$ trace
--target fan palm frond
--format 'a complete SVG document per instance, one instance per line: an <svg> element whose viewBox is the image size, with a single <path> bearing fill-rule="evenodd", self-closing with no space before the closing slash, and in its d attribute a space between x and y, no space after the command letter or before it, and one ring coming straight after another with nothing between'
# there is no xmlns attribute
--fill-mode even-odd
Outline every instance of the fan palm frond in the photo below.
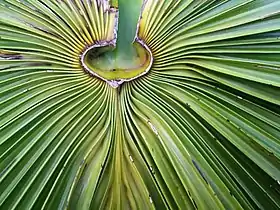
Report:
<svg viewBox="0 0 280 210"><path fill-rule="evenodd" d="M280 4L280 0L168 0L164 1L152 0L138 1L116 0L0 0L0 209L201 209L280 209ZM92 60L86 61L87 52ZM117 64L117 70L111 68Z"/></svg>

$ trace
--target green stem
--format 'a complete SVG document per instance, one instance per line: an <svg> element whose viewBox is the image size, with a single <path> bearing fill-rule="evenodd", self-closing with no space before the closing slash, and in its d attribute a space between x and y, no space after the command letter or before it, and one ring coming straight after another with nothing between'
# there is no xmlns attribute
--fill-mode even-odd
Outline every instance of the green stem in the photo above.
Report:
<svg viewBox="0 0 280 210"><path fill-rule="evenodd" d="M132 62L136 55L136 53L135 49L132 44L135 38L137 26L138 21L143 1L141 0L119 0L119 14L118 31L117 42L115 52L117 64L117 66L120 66L124 64L122 63L118 63L121 62Z"/></svg>

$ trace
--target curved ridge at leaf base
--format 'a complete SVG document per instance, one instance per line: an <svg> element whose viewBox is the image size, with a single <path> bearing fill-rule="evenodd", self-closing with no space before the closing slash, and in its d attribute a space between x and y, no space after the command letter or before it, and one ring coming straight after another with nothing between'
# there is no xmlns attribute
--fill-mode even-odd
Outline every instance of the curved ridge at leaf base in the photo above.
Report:
<svg viewBox="0 0 280 210"><path fill-rule="evenodd" d="M210 210L227 209L261 209L268 210L280 209L280 5L280 0L161 0L130 1L102 0L0 0L0 210L15 209L79 209L202 209ZM93 57L101 60L108 57L114 60L113 66L121 67L121 73L110 78L100 77L94 70L98 64L93 60L90 73L81 60L83 52L95 45L103 47L96 49L97 55L102 54L106 57ZM137 66L134 57L137 53L131 44L139 39L149 59ZM131 70L143 67L141 72L126 78L125 70L132 66Z"/></svg>

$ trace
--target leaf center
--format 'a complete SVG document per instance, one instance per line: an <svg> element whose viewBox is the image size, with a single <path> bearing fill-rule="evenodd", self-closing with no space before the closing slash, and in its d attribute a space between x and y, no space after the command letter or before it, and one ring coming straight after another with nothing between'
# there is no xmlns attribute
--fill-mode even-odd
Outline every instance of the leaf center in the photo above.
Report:
<svg viewBox="0 0 280 210"><path fill-rule="evenodd" d="M151 68L153 61L152 52L144 42L137 37L137 27L142 4L142 0L131 1L119 0L118 3L119 8L117 40L111 41L108 40L92 46L85 51L82 56L82 64L86 71L95 76L105 81L113 87L117 87L124 82L133 80L147 73Z"/></svg>

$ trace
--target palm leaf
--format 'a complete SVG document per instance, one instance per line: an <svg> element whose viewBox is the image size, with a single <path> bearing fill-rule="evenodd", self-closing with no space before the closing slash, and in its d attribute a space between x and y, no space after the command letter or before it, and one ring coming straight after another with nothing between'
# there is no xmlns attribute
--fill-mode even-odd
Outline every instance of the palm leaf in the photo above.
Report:
<svg viewBox="0 0 280 210"><path fill-rule="evenodd" d="M74 0L70 1L14 0L0 0L0 209L9 209L235 209L280 209L280 203L280 14L280 0L208 0L128 1ZM117 84L88 71L80 58L87 49L107 50L106 45L116 47L115 56L120 59L129 54L131 40L143 43L152 54L152 66L145 73L121 82L116 78Z"/></svg>

